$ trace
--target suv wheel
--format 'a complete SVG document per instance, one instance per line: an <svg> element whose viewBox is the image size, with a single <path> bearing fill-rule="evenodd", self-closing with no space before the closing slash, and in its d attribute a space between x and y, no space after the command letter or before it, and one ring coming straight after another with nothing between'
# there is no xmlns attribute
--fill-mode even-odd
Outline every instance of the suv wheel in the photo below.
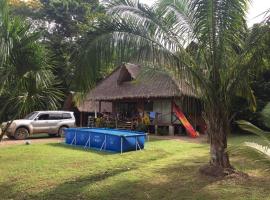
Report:
<svg viewBox="0 0 270 200"><path fill-rule="evenodd" d="M23 140L27 138L29 134L29 132L27 128L21 127L17 129L14 135L14 138L17 140Z"/></svg>
<svg viewBox="0 0 270 200"><path fill-rule="evenodd" d="M63 126L59 128L58 132L58 136L61 136L59 137L64 138L65 137L64 130L65 129L69 127Z"/></svg>

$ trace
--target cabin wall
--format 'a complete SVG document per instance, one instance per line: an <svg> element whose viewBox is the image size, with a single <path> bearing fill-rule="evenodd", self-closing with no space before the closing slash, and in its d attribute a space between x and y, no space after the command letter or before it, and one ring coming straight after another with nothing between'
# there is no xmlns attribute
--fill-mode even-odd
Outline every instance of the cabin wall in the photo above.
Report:
<svg viewBox="0 0 270 200"><path fill-rule="evenodd" d="M162 123L170 124L171 122L171 100L169 99L161 99L159 100L154 100L153 103L153 111L159 113L159 121Z"/></svg>
<svg viewBox="0 0 270 200"><path fill-rule="evenodd" d="M153 111L159 113L159 123L170 124L172 120L173 124L180 124L182 124L181 123L177 117L172 113L173 114L169 114L172 112L171 107L172 100L170 99L159 99L153 101ZM193 125L196 126L198 120L197 117L199 116L200 118L200 108L198 108L195 100L194 99L190 99L184 98L186 99L174 99L173 101L181 108L183 112Z"/></svg>

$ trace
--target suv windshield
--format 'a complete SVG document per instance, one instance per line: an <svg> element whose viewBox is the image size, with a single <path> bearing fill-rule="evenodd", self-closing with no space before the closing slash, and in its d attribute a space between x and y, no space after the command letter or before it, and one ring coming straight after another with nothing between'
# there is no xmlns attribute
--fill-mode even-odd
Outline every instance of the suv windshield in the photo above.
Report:
<svg viewBox="0 0 270 200"><path fill-rule="evenodd" d="M33 120L35 117L37 113L38 112L33 112L29 114L23 119Z"/></svg>

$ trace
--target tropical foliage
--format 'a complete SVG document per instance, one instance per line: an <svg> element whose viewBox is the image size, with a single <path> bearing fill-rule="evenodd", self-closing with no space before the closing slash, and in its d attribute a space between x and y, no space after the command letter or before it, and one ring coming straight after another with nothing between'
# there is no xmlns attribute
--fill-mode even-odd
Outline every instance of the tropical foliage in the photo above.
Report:
<svg viewBox="0 0 270 200"><path fill-rule="evenodd" d="M90 32L83 40L85 51L79 53L79 63L85 68L80 68L80 72L87 68L88 73L96 74L94 70L99 68L107 60L111 61L116 54L119 61L130 61L135 60L142 63L149 63L153 66L158 66L178 80L183 79L194 88L204 104L205 116L208 126L208 133L210 137L211 150L210 165L219 168L232 169L227 152L227 137L230 132L230 121L233 116L233 104L235 95L247 99L251 109L255 111L256 105L255 98L249 83L250 73L260 66L255 64L261 60L252 63L252 52L261 36L257 36L249 39L245 16L247 12L248 0L233 1L229 0L222 1L208 0L164 0L151 7L132 0L114 0L106 2L107 12L113 19L104 23L98 32Z"/></svg>
<svg viewBox="0 0 270 200"><path fill-rule="evenodd" d="M247 121L243 120L238 120L237 123L241 129L255 134L259 136L263 139L261 143L250 142L246 142L245 145L250 147L262 153L270 160L270 133L269 131L265 131L261 129ZM261 118L264 123L265 127L270 128L270 103L268 103L262 111L261 114Z"/></svg>
<svg viewBox="0 0 270 200"><path fill-rule="evenodd" d="M59 101L63 97L58 87L59 83L53 73L53 68L51 65L51 57L49 52L40 41L41 36L39 32L32 31L29 24L18 18L10 16L7 3L6 1L1 1L0 22L1 27L0 31L1 43L1 50L0 54L1 58L0 75L0 79L1 83L0 87L1 107L1 119L20 117L34 110L41 109L57 109L59 106Z"/></svg>
<svg viewBox="0 0 270 200"><path fill-rule="evenodd" d="M75 80L74 82L75 77L78 77L78 70L75 70L76 66L73 61L71 56L76 51L81 51L82 49L78 42L79 38L83 36L88 31L95 30L95 27L99 25L100 20L104 18L105 14L102 7L97 0L38 0L40 6L33 6L34 2L37 4L37 0L34 0L32 4L29 2L25 2L20 4L14 5L12 10L14 15L26 17L28 21L30 21L33 29L40 30L44 33L43 38L44 41L53 53L54 57L53 57L55 69L54 74L62 80L61 85L63 89L63 92L67 93L71 90L78 91L79 86Z"/></svg>
<svg viewBox="0 0 270 200"><path fill-rule="evenodd" d="M252 112L248 107L246 100L242 98L238 97L234 98L235 102L233 108L236 114L234 119L237 120L243 119L251 122L255 125L261 128L265 129L268 127L265 127L259 117L262 110L270 100L269 91L270 93L270 46L268 45L270 42L270 28L269 24L265 24L261 23L262 24L255 24L249 31L248 35L249 40L260 37L261 38L255 42L252 50L249 54L250 58L248 59L249 63L246 65L255 66L261 66L259 67L254 67L249 74L249 78L251 83L251 87L254 92L254 95L256 98L257 107L256 112Z"/></svg>

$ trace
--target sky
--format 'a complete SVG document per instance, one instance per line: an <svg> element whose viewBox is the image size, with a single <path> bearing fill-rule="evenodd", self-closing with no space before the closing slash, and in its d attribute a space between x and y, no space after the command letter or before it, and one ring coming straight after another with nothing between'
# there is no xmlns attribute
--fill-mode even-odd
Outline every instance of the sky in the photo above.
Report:
<svg viewBox="0 0 270 200"><path fill-rule="evenodd" d="M257 16L264 12L268 9L270 8L270 0L252 0L251 5L249 7L249 11L247 16L248 24L249 27L253 25L255 23L261 22L263 18L263 16ZM140 1L149 5L151 5L156 1L154 0L140 0Z"/></svg>

